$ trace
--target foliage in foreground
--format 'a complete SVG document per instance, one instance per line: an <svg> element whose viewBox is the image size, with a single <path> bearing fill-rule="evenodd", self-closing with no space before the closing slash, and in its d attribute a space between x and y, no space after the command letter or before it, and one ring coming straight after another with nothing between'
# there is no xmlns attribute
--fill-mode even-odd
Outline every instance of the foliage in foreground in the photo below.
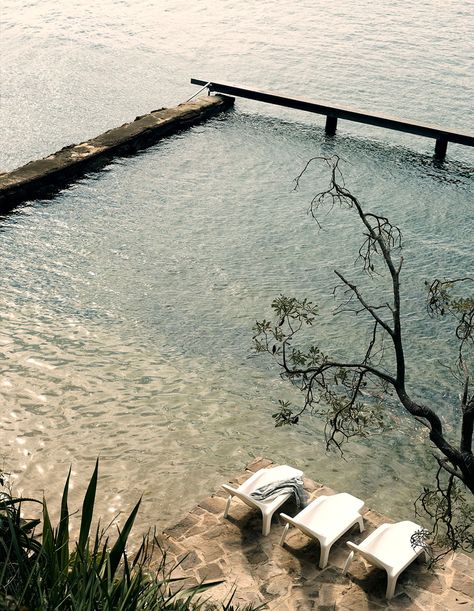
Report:
<svg viewBox="0 0 474 611"><path fill-rule="evenodd" d="M0 611L133 611L145 610L202 611L210 609L231 611L236 608L230 602L217 606L209 604L200 597L205 590L221 582L208 583L189 588L179 587L180 578L173 578L172 573L177 566L167 569L166 555L160 548L161 558L158 568L151 566L154 551L160 546L155 537L148 535L144 537L137 553L131 559L127 554L126 545L140 505L140 500L135 506L121 529L118 529L115 542L99 526L91 533L98 476L97 462L83 501L78 541L74 542L69 537L69 511L68 506L69 474L66 481L62 497L59 524L53 528L46 503L34 499L16 498L3 492L0 498ZM22 505L27 502L43 504L43 532L40 538L34 534L41 520L25 520L20 517Z"/></svg>
<svg viewBox="0 0 474 611"><path fill-rule="evenodd" d="M269 354L278 362L282 377L288 379L302 391L304 399L300 407L280 400L280 409L274 416L276 426L296 424L307 409L324 420L327 448L335 447L342 452L342 446L349 439L387 431L390 416L388 408L392 396L396 396L408 416L424 427L427 434L424 440L432 446L437 469L433 485L425 488L415 504L417 512L423 511L431 520L433 541L445 551L460 549L470 552L474 551L474 458L473 451L474 397L471 386L473 371L472 349L474 345L474 296L466 294L474 283L474 277L437 280L426 284L428 291L428 312L433 318L444 317L452 322L452 339L457 346L450 370L460 392L458 441L452 441L452 432L445 429L441 410L435 405L419 401L416 396L416 381L407 382L406 338L402 331L403 305L400 287L403 260L401 231L384 216L365 210L359 201L345 186L339 167L339 157L311 159L296 180L296 187L312 161L319 159L328 164L331 174L329 187L315 196L311 203L311 214L318 223L317 214L322 208L338 206L353 214L362 227L363 237L358 254L362 270L368 277L379 281L376 301L366 294L361 285L334 270L345 298L335 313L353 313L362 324L367 323L368 340L361 357L350 353L342 357L326 354L318 344L307 345L300 332L315 324L319 308L311 301L282 295L273 301L274 321L264 320L256 323L254 339L256 352ZM416 436L413 443L421 443Z"/></svg>

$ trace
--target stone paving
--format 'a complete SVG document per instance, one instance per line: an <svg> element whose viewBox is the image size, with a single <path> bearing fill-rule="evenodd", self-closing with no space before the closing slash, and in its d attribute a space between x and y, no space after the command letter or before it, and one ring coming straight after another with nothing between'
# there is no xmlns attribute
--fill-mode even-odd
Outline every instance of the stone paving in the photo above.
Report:
<svg viewBox="0 0 474 611"><path fill-rule="evenodd" d="M187 578L179 586L224 579L224 583L207 591L206 595L212 601L222 601L236 587L233 603L263 604L265 609L284 611L326 610L330 609L360 611L375 609L403 609L443 611L454 609L474 610L474 559L463 554L452 555L433 571L429 571L423 561L415 561L399 578L394 598L388 604L385 599L386 573L371 566L356 556L347 575L342 575L342 568L349 552L345 542L351 540L358 543L383 522L393 521L368 508L364 512L366 531L361 534L356 526L334 544L330 554L328 566L322 570L318 568L319 544L310 540L296 529L290 529L284 548L277 545L284 526L275 513L270 536L261 536L261 514L243 504L239 499L233 499L228 519L223 518L227 494L222 490L203 500L178 523L164 531L163 540L171 564L183 560L173 575ZM270 460L258 458L248 465L244 473L232 481L232 485L239 485L259 469L273 464ZM305 488L312 498L325 494L334 494L334 490L305 478ZM296 512L295 505L289 501L281 510L293 516Z"/></svg>

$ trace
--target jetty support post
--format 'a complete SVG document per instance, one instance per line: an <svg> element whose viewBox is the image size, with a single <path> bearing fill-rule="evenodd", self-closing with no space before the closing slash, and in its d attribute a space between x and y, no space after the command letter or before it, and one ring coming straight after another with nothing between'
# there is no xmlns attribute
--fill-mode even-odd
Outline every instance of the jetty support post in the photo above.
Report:
<svg viewBox="0 0 474 611"><path fill-rule="evenodd" d="M337 122L338 120L336 116L330 115L328 114L326 118L325 128L325 132L327 136L334 136L336 132L337 126Z"/></svg>
<svg viewBox="0 0 474 611"><path fill-rule="evenodd" d="M436 139L434 157L437 161L443 161L445 158L447 150L448 142L447 138L440 137Z"/></svg>

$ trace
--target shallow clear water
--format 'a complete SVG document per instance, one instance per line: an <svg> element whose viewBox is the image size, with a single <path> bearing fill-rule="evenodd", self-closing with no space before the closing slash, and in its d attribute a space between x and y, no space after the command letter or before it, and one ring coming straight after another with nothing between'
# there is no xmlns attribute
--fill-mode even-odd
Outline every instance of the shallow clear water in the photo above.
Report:
<svg viewBox="0 0 474 611"><path fill-rule="evenodd" d="M166 525L257 454L302 467L311 477L365 498L369 504L394 516L411 515L408 503L425 483L430 451L412 448L411 439L424 435L394 411L397 433L348 447L347 461L325 454L321 425L309 417L294 430L273 429L271 416L278 398L295 397L268 361L252 358L251 341L253 321L268 315L271 300L281 292L311 297L322 305L317 333L330 350L357 349L366 334L357 321L333 319L333 268L356 274L353 262L360 234L349 215L337 212L324 218L320 232L306 214L311 195L327 184L327 172L317 164L296 193L292 181L312 155L337 153L343 158L346 183L367 205L384 211L403 228L406 243L404 292L411 382L421 398L437 403L448 426L456 424L456 388L450 385L440 361L450 359L450 345L426 317L423 305L423 280L442 274L447 276L472 271L473 154L462 147L450 146L444 168L433 167L431 141L342 124L336 140L325 140L322 119L238 100L235 110L79 181L51 201L35 201L1 220L0 262L3 273L0 297L1 437L5 466L28 495L45 489L50 498L58 498L69 464L73 465L75 491L82 490L98 454L102 459L101 512L113 514L130 506L143 493L142 525ZM6 2L2 35L0 165L4 170L98 133L149 110L183 101L193 93L189 77L219 78L464 129L471 123L472 56L469 3L351 3L340 0L332 4L304 2L297 4L219 2L209 3L81 2L69 7L50 2Z"/></svg>

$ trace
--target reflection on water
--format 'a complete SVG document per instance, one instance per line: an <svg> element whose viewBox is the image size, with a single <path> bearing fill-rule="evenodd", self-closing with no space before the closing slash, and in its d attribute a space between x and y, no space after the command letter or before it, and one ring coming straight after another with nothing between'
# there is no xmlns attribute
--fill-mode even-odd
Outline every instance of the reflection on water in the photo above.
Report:
<svg viewBox="0 0 474 611"><path fill-rule="evenodd" d="M320 426L310 421L292 430L274 429L271 422L272 397L292 397L286 386L262 373L229 358L219 365L213 360L180 356L160 358L158 348L149 353L144 346L125 344L122 339L93 324L86 325L70 319L54 319L37 309L32 313L26 309L18 316L7 316L2 325L1 351L8 368L1 381L0 391L4 405L15 407L2 412L2 431L8 451L8 465L13 467L19 493L38 494L45 490L48 498L57 503L68 468L72 463L72 505L78 504L96 455L101 457L101 492L97 508L103 516L127 509L143 493L142 523L164 525L211 490L253 456L263 454L301 466L314 477L359 494L396 513L407 513L403 498L393 500L391 491L399 480L403 490L411 477L412 461L425 461L424 453L414 452L409 461L393 442L390 464L382 467L370 456L373 449L386 451L387 440L375 440L373 446L353 446L346 462L324 452ZM381 490L377 482L382 474L392 480L391 490ZM2 311L9 305L3 301Z"/></svg>
<svg viewBox="0 0 474 611"><path fill-rule="evenodd" d="M298 398L266 360L250 358L253 321L269 315L269 304L280 293L309 296L321 305L315 333L325 349L340 354L361 350L367 335L359 320L332 318L335 266L354 278L353 262L361 236L351 217L336 210L320 219L324 229L319 232L306 213L313 193L328 183L325 167L316 165L296 193L292 181L311 156L336 153L343 157L346 183L368 206L384 211L402 228L407 246L403 290L410 381L417 396L438 406L448 427L457 424L457 389L445 375L451 347L423 311L423 280L472 270L472 152L450 145L448 162L442 167L431 164L432 142L398 134L396 140L365 128L342 125L336 139L325 139L321 119L239 101L235 110L79 181L52 201L32 202L0 222L0 348L1 446L5 468L11 471L19 489L57 501L70 463L76 501L85 486L98 454L101 458L100 512L105 516L127 509L143 494L142 525L167 524L258 454L303 468L311 477L366 499L368 504L396 516L408 516L431 460L429 450L411 443L425 434L392 409L394 433L349 446L345 460L325 453L321 424L308 417L296 429L274 429L271 418L277 398ZM470 106L465 53L460 42L466 17L455 3L444 3L434 14L431 2L407 3L370 3L370 23L365 2L304 3L300 11L289 2L276 13L269 2L255 3L244 12L240 3L171 2L169 9L146 1L92 4L84 0L64 7L47 2L6 2L0 138L1 167L5 169L94 135L140 113L190 97L189 76L222 78L394 114L461 127Z"/></svg>

